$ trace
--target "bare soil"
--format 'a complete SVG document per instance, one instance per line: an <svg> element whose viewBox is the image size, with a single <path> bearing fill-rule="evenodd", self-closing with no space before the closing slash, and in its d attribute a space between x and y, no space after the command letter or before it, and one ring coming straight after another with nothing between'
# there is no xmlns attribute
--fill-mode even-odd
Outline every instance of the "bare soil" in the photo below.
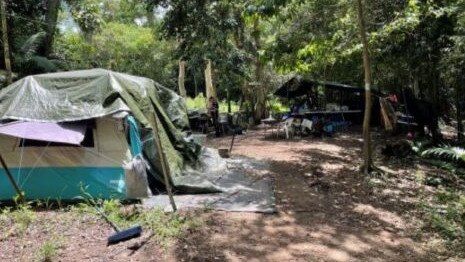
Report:
<svg viewBox="0 0 465 262"><path fill-rule="evenodd" d="M113 230L103 221L95 217L60 211L50 211L36 212L37 220L22 234L9 234L9 228L2 228L0 235L0 261L32 261L36 259L41 245L49 239L56 238L59 245L56 261L442 261L448 258L432 251L417 234L422 221L422 213L418 210L419 196L435 190L419 183L416 178L419 172L426 174L442 172L424 165L412 158L399 159L387 159L379 155L379 148L392 138L374 131L373 137L377 165L389 171L388 175L366 177L360 174L358 168L361 161L361 147L362 141L359 130L339 132L332 138L296 138L288 140L280 138L265 138L262 130L255 130L237 137L232 152L232 156L245 156L266 161L270 164L269 172L249 175L272 177L278 210L276 214L228 212L201 210L186 216L195 216L205 222L202 226L188 231L169 247L163 247L154 239L145 234L140 238L116 245L107 247L106 238ZM208 139L209 146L229 149L230 137Z"/></svg>

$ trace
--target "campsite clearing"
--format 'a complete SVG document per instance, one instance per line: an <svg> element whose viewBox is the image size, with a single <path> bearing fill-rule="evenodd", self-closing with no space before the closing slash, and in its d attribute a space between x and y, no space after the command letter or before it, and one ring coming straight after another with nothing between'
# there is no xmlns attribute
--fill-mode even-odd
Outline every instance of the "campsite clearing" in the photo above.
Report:
<svg viewBox="0 0 465 262"><path fill-rule="evenodd" d="M182 226L181 230L172 235L170 245L156 237L150 238L148 229L141 238L107 247L106 238L113 231L102 219L95 215L81 212L57 210L21 214L29 219L27 229L21 232L16 229L4 230L0 238L0 261L32 261L49 249L54 248L56 261L441 261L460 254L445 248L446 243L422 228L428 222L428 218L419 206L428 204L428 196L434 195L439 189L424 184L421 177L444 172L423 165L412 158L399 159L387 159L377 155L378 165L390 170L390 175L363 177L357 170L360 159L361 138L359 132L351 131L339 133L333 138L317 139L311 138L288 140L264 139L261 129L237 137L232 156L246 156L267 161L270 165L269 172L247 174L253 176L268 176L272 177L278 210L278 214L267 214L198 210L188 213L181 213L182 218L168 225L168 229ZM209 139L209 145L218 148L228 145L230 137ZM376 154L388 138L374 131L373 136L377 146ZM0 216L0 223L3 229L14 225ZM159 234L170 232L161 230Z"/></svg>

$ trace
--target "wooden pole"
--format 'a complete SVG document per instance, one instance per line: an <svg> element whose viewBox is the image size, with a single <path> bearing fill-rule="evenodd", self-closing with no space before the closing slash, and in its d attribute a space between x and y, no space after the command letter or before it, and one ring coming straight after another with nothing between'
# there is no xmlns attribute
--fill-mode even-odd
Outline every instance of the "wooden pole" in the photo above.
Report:
<svg viewBox="0 0 465 262"><path fill-rule="evenodd" d="M163 148L161 143L160 136L159 128L157 122L157 116L154 108L152 104L152 111L154 111L149 114L149 122L152 127L153 136L155 141L155 144L159 153L163 176L166 188L170 202L174 212L178 211L177 210L177 209L172 192L168 171L169 173L169 168Z"/></svg>
<svg viewBox="0 0 465 262"><path fill-rule="evenodd" d="M363 173L367 174L371 171L372 165L371 139L370 134L370 129L371 107L372 102L371 99L371 67L370 63L368 47L368 43L366 35L366 30L364 14L364 8L361 0L357 0L358 18L359 23L359 27L363 49L363 64L364 70L365 92L365 108L363 126Z"/></svg>
<svg viewBox="0 0 465 262"><path fill-rule="evenodd" d="M184 61L179 61L179 71L178 80L179 94L184 98L186 98L187 95L185 87L185 72L186 62Z"/></svg>
<svg viewBox="0 0 465 262"><path fill-rule="evenodd" d="M18 185L14 179L4 160L2 156L0 154L0 160L1 164L4 169L7 176L16 192L16 193L19 198L20 202L23 202L24 200L24 196Z"/></svg>
<svg viewBox="0 0 465 262"><path fill-rule="evenodd" d="M4 54L6 73L7 73L6 78L7 85L11 84L12 82L12 77L11 64L9 46L8 37L7 26L6 11L6 7L5 0L0 0L0 8L2 24L2 38L4 50Z"/></svg>

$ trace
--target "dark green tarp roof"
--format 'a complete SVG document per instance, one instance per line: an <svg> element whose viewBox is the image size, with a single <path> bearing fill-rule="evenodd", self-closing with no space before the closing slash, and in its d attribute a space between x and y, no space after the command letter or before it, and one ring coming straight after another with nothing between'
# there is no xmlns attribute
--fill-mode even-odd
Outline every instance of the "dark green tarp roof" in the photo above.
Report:
<svg viewBox="0 0 465 262"><path fill-rule="evenodd" d="M331 82L313 80L309 78L301 76L294 76L288 80L281 84L281 85L274 93L275 95L288 98L303 96L310 92L315 86L323 86L326 88L336 90L351 92L357 92L361 93L365 91L363 88L342 84Z"/></svg>

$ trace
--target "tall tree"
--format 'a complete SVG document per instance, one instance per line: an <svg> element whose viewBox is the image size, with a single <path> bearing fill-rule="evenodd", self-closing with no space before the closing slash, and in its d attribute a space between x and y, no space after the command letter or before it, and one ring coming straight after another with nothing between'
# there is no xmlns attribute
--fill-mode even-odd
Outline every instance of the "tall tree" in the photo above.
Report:
<svg viewBox="0 0 465 262"><path fill-rule="evenodd" d="M52 50L57 23L58 15L61 0L48 0L46 8L47 8L46 15L46 37L44 43L44 54L45 56L49 56L52 52L54 50Z"/></svg>
<svg viewBox="0 0 465 262"><path fill-rule="evenodd" d="M464 140L464 130L463 121L465 117L464 113L465 105L465 76L464 78L465 70L465 0L456 0L451 2L447 14L454 22L454 33L448 37L452 45L442 49L442 54L440 64L441 76L444 81L450 88L447 93L454 97L450 102L454 104L455 108L455 115L457 122L457 138L462 141Z"/></svg>
<svg viewBox="0 0 465 262"><path fill-rule="evenodd" d="M363 126L363 173L367 174L371 171L372 165L372 157L371 140L370 129L371 107L372 104L371 99L371 69L369 53L368 44L366 33L366 29L364 11L364 5L362 4L362 0L357 0L357 4L359 27L360 33L363 50L363 60L365 88L365 108Z"/></svg>
<svg viewBox="0 0 465 262"><path fill-rule="evenodd" d="M223 98L228 89L236 87L246 73L245 64L245 56L242 50L238 49L230 40L237 23L233 15L231 2L219 0L195 0L191 1L173 0L147 0L148 8L152 9L158 6L168 7L162 22L161 27L164 39L174 39L178 43L174 54L176 59L185 60L189 65L186 71L186 88L189 94L193 94L190 83L205 83L204 69L207 59L211 60L213 71L213 81L217 89L219 96Z"/></svg>
<svg viewBox="0 0 465 262"><path fill-rule="evenodd" d="M100 8L98 0L86 0L82 1L78 0L68 0L70 7L70 11L83 34L84 38L87 42L91 42L94 34L96 32L100 29L103 22L102 17L103 10Z"/></svg>
<svg viewBox="0 0 465 262"><path fill-rule="evenodd" d="M12 80L12 74L10 56L10 52L7 27L6 11L6 7L5 0L0 0L0 10L1 14L2 30L2 37L4 53L5 66L6 70L6 82L7 84L11 84Z"/></svg>

